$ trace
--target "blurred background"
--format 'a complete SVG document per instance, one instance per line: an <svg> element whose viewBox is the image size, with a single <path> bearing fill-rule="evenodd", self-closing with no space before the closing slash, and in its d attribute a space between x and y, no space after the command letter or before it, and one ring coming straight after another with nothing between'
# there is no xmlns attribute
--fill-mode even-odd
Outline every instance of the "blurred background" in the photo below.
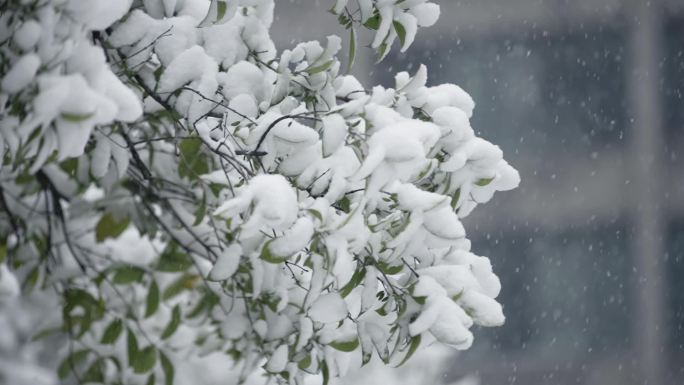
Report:
<svg viewBox="0 0 684 385"><path fill-rule="evenodd" d="M452 360L443 374L444 383L551 385L684 384L684 158L684 0L435 0L443 9L437 25L419 31L414 45L404 54L395 53L376 66L371 48L360 50L353 73L368 86L376 84L392 87L395 72L415 72L420 62L428 65L429 85L451 82L462 86L478 103L471 124L480 135L503 148L507 160L521 172L522 184L516 191L501 193L464 220L476 253L489 256L504 285L500 299L508 320L502 328L476 330L475 346ZM332 16L322 16L333 4L329 0L277 1L277 17L272 34L281 50L301 39L319 39L332 32L348 37Z"/></svg>

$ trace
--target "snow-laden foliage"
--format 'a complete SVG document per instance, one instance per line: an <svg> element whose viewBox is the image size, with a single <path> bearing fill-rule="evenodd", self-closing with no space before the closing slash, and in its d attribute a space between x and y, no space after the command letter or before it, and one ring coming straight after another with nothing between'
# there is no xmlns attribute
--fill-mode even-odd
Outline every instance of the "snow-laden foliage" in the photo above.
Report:
<svg viewBox="0 0 684 385"><path fill-rule="evenodd" d="M172 383L176 364L186 357L226 352L226 365L237 365L244 380L259 367L286 382L301 384L306 373L321 374L324 380L355 370L376 355L387 364L400 365L419 348L435 341L463 350L472 344L471 325L494 326L504 323L501 305L495 300L501 287L488 259L473 254L460 219L498 191L516 188L519 178L498 147L476 136L469 123L475 103L465 91L453 84L427 86L427 68L396 75L394 88L364 88L340 63L341 38L305 42L278 53L269 36L275 5L274 0L5 0L0 21L0 208L0 257L0 292L4 297L34 290L56 290L63 304L59 322L41 334L62 333L69 341L58 375L95 383ZM440 7L425 0L338 0L331 10L351 33L347 63L354 63L357 28L375 30L372 46L382 60L396 39L402 51L409 47L419 27L435 23Z"/></svg>

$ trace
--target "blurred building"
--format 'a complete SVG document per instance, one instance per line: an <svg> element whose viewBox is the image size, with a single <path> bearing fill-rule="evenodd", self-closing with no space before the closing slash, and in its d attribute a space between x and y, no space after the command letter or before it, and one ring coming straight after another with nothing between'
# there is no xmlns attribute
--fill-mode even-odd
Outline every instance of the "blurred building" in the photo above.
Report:
<svg viewBox="0 0 684 385"><path fill-rule="evenodd" d="M506 326L490 330L476 330L476 346L456 359L448 376L454 379L476 372L483 385L522 384L527 385L556 384L561 385L684 384L684 99L684 0L434 0L442 5L442 16L435 27L420 30L415 43L405 54L393 54L378 66L372 66L372 50L361 51L354 73L371 84L393 85L393 73L405 70L413 72L421 62L428 65L429 83L456 82L473 95L477 105L472 125L482 136L501 146L508 161L520 170L523 182L518 190L500 194L465 220L476 253L490 256L503 284L502 299L507 317ZM273 36L280 36L279 49L299 39L319 39L327 33L344 33L332 17L322 16L330 1L281 2Z"/></svg>

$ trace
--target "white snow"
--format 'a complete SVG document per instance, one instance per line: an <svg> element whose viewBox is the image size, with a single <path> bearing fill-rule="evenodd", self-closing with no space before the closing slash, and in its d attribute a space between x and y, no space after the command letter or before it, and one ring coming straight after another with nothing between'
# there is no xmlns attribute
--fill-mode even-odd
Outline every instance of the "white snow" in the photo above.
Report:
<svg viewBox="0 0 684 385"><path fill-rule="evenodd" d="M96 145L94 150L92 159L91 164L91 174L97 178L101 178L105 175L107 171L109 166L109 162L111 154L111 144L107 138L101 135L98 135Z"/></svg>
<svg viewBox="0 0 684 385"><path fill-rule="evenodd" d="M439 314L430 327L430 332L439 341L460 350L468 349L472 345L473 339L473 335L463 323L463 318L467 316L463 310L455 304L447 299L442 299L439 305L435 304L434 306L439 306Z"/></svg>
<svg viewBox="0 0 684 385"><path fill-rule="evenodd" d="M220 73L217 79L219 83L223 88L222 92L225 98L229 100L239 95L245 94L250 95L258 102L270 99L270 92L268 92L268 87L265 81L265 73L255 65L244 60L231 65L227 72Z"/></svg>
<svg viewBox="0 0 684 385"><path fill-rule="evenodd" d="M447 297L447 291L438 282L428 275L421 275L419 281L414 290L414 295L419 296L426 297L425 309L420 314L409 326L410 335L419 335L429 330L432 335L440 341L459 349L467 349L472 344L473 338L472 333L467 329L472 325L472 321L464 310Z"/></svg>
<svg viewBox="0 0 684 385"><path fill-rule="evenodd" d="M104 91L104 95L110 99L117 107L116 119L125 122L133 122L142 116L142 106L139 100L139 96L130 88L126 86L117 79L113 73L107 71L102 74L102 78L106 83Z"/></svg>
<svg viewBox="0 0 684 385"><path fill-rule="evenodd" d="M249 184L239 192L238 196L225 202L214 211L214 215L229 217L233 217L254 205L249 217L242 227L242 235L248 237L257 233L262 227L283 231L289 228L297 218L298 207L296 194L287 180L282 175L258 175L250 180Z"/></svg>
<svg viewBox="0 0 684 385"><path fill-rule="evenodd" d="M225 0L211 0L210 4L205 17L197 27L205 27L218 24L223 24L232 19L235 15L239 4L235 1ZM219 15L219 2L223 12L223 14Z"/></svg>
<svg viewBox="0 0 684 385"><path fill-rule="evenodd" d="M221 334L225 337L229 339L236 339L241 337L249 330L250 326L249 321L245 315L236 313L237 312L231 312L221 324Z"/></svg>
<svg viewBox="0 0 684 385"><path fill-rule="evenodd" d="M341 321L347 316L348 312L345 301L342 298L338 293L332 292L334 293L323 294L314 301L308 312L309 315L313 321L323 323L329 323Z"/></svg>
<svg viewBox="0 0 684 385"><path fill-rule="evenodd" d="M67 11L76 19L84 21L87 28L94 30L102 30L108 27L117 20L124 16L128 12L133 0L70 0L66 6Z"/></svg>
<svg viewBox="0 0 684 385"><path fill-rule="evenodd" d="M259 111L254 97L248 94L240 94L233 98L229 103L230 110L227 113L226 119L228 124L242 121L243 117L254 118L256 117Z"/></svg>
<svg viewBox="0 0 684 385"><path fill-rule="evenodd" d="M29 85L34 79L41 62L40 58L35 53L30 53L23 56L14 63L12 67L3 78L0 86L3 91L11 94L19 92Z"/></svg>
<svg viewBox="0 0 684 385"><path fill-rule="evenodd" d="M154 23L154 20L146 13L140 9L136 9L129 14L126 20L121 23L112 33L109 38L109 41L116 47L120 47L133 44L142 38Z"/></svg>
<svg viewBox="0 0 684 385"><path fill-rule="evenodd" d="M475 322L481 325L490 327L495 326L499 326L503 324L505 320L501 305L493 299L475 290L468 290L459 298L458 302L469 312Z"/></svg>
<svg viewBox="0 0 684 385"><path fill-rule="evenodd" d="M394 5L389 2L385 2L382 4L377 4L380 18L380 24L377 30L374 38L370 46L375 49L379 48L389 33L392 26L393 17L394 11Z"/></svg>
<svg viewBox="0 0 684 385"><path fill-rule="evenodd" d="M448 266L433 266L417 270L421 276L430 277L445 290L445 294L451 297L459 295L467 290L475 289L479 289L479 284L475 277L472 274L469 267L454 265Z"/></svg>
<svg viewBox="0 0 684 385"><path fill-rule="evenodd" d="M322 122L323 127L322 130L322 144L323 156L327 157L334 153L345 141L347 134L347 126L343 117L338 114L332 114L323 117Z"/></svg>
<svg viewBox="0 0 684 385"><path fill-rule="evenodd" d="M33 20L26 20L21 26L15 33L13 37L14 43L23 50L27 51L33 48L38 42L40 38L41 34L41 25L37 21Z"/></svg>
<svg viewBox="0 0 684 385"><path fill-rule="evenodd" d="M225 248L219 255L218 259L209 273L207 278L213 281L220 281L228 279L234 274L238 267L242 253L242 247L238 244L232 244Z"/></svg>
<svg viewBox="0 0 684 385"><path fill-rule="evenodd" d="M130 226L116 239L109 238L97 246L102 249L103 253L109 255L112 260L122 263L138 266L145 266L157 260L159 254L164 247L164 243L158 239L151 239L146 235L142 235L138 229L134 226ZM93 198L97 196L97 191L92 190L91 194Z"/></svg>
<svg viewBox="0 0 684 385"><path fill-rule="evenodd" d="M0 298L13 297L19 295L20 291L20 287L17 279L15 275L10 271L5 263L1 263L0 266Z"/></svg>
<svg viewBox="0 0 684 385"><path fill-rule="evenodd" d="M428 113L433 113L437 108L447 106L453 106L458 108L465 112L469 119L472 115L475 105L475 104L471 96L460 87L456 85L447 83L438 86L430 87L427 95L427 99L423 107L424 110Z"/></svg>
<svg viewBox="0 0 684 385"><path fill-rule="evenodd" d="M279 256L289 256L305 248L309 243L314 233L314 225L310 218L306 217L299 217L291 228L287 230L283 236L275 239L269 243L269 248L272 254Z"/></svg>
<svg viewBox="0 0 684 385"><path fill-rule="evenodd" d="M269 372L274 373L278 373L284 370L287 364L288 360L288 346L283 344L278 347L273 353L267 362L265 368Z"/></svg>
<svg viewBox="0 0 684 385"><path fill-rule="evenodd" d="M217 66L213 59L207 55L201 46L194 46L177 55L163 73L160 79L158 89L160 93L166 93L174 91L192 81L200 78L207 73L216 75L217 70ZM206 95L211 98L214 95Z"/></svg>
<svg viewBox="0 0 684 385"><path fill-rule="evenodd" d="M395 21L402 25L404 29L405 33L404 41L400 49L402 53L404 52L410 47L414 40L417 32L418 27L417 20L415 16L409 13L402 13L395 16Z"/></svg>
<svg viewBox="0 0 684 385"><path fill-rule="evenodd" d="M335 14L340 14L344 9L348 2L348 0L336 0L335 4L333 8Z"/></svg>
<svg viewBox="0 0 684 385"><path fill-rule="evenodd" d="M465 237L465 230L457 215L453 212L449 206L444 206L424 213L424 227L430 234L438 238L449 240L456 240Z"/></svg>
<svg viewBox="0 0 684 385"><path fill-rule="evenodd" d="M431 26L435 24L440 15L440 5L433 3L421 3L423 4L418 4L410 8L410 13L414 15L416 18L419 26L423 27L427 27Z"/></svg>

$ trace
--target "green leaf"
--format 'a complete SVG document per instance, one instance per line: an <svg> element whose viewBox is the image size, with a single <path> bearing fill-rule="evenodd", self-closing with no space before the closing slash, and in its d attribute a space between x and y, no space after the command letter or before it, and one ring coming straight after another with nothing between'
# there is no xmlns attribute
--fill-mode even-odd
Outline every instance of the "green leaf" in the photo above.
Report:
<svg viewBox="0 0 684 385"><path fill-rule="evenodd" d="M452 197L451 201L451 205L452 209L455 209L458 202L460 198L461 191L460 188L458 188Z"/></svg>
<svg viewBox="0 0 684 385"><path fill-rule="evenodd" d="M186 270L193 265L192 259L183 251L178 250L174 244L170 244L162 253L157 264L156 270L163 272L181 272Z"/></svg>
<svg viewBox="0 0 684 385"><path fill-rule="evenodd" d="M101 340L101 344L111 344L115 343L118 338L123 330L123 323L121 319L115 319L107 326L104 332Z"/></svg>
<svg viewBox="0 0 684 385"><path fill-rule="evenodd" d="M410 358L415 352L420 345L421 341L421 335L417 335L413 337L412 336L411 341L406 355L404 358L396 367L400 367L401 366L410 359Z"/></svg>
<svg viewBox="0 0 684 385"><path fill-rule="evenodd" d="M375 309L376 313L377 313L382 316L386 316L388 314L387 309L387 305L389 304L389 300L388 302L385 302L384 305L376 310Z"/></svg>
<svg viewBox="0 0 684 385"><path fill-rule="evenodd" d="M61 332L64 330L64 326L56 326L58 327L53 327L45 329L42 330L31 337L31 341L36 341L50 336Z"/></svg>
<svg viewBox="0 0 684 385"><path fill-rule="evenodd" d="M207 209L206 202L206 193L203 193L201 202L197 209L195 213L195 221L193 222L193 226L196 226L200 224L204 218L206 214Z"/></svg>
<svg viewBox="0 0 684 385"><path fill-rule="evenodd" d="M173 122L177 121L181 119L182 119L182 115L178 112L174 110L165 110L167 109L156 112L159 117L167 119Z"/></svg>
<svg viewBox="0 0 684 385"><path fill-rule="evenodd" d="M113 214L107 213L101 217L97 224L95 228L95 232L96 240L99 243L103 241L108 238L112 238L116 239L128 226L130 222L130 218L126 216L120 219L115 218Z"/></svg>
<svg viewBox="0 0 684 385"><path fill-rule="evenodd" d="M133 369L135 373L139 374L147 372L151 370L154 366L156 362L157 355L157 351L154 346L147 346L139 351L136 355L135 361L133 363Z"/></svg>
<svg viewBox="0 0 684 385"><path fill-rule="evenodd" d="M373 30L377 30L379 27L381 23L381 18L379 14L377 14L367 20L364 24L364 26L368 28Z"/></svg>
<svg viewBox="0 0 684 385"><path fill-rule="evenodd" d="M155 379L155 375L153 372L148 378L148 382L147 380L146 385L155 385L156 383Z"/></svg>
<svg viewBox="0 0 684 385"><path fill-rule="evenodd" d="M186 318L194 318L200 315L205 312L210 312L213 308L219 301L219 297L215 294L209 290L206 290L202 298L195 306L186 316Z"/></svg>
<svg viewBox="0 0 684 385"><path fill-rule="evenodd" d="M174 379L174 365L165 354L161 351L159 351L159 355L162 369L164 373L165 377L165 385L173 385Z"/></svg>
<svg viewBox="0 0 684 385"><path fill-rule="evenodd" d="M185 274L174 281L168 286L164 290L162 294L162 299L167 300L179 294L184 290L188 289L192 289L200 278L198 275Z"/></svg>
<svg viewBox="0 0 684 385"><path fill-rule="evenodd" d="M113 356L108 356L107 359L113 363L116 368L117 371L121 372L123 369L120 361L117 357Z"/></svg>
<svg viewBox="0 0 684 385"><path fill-rule="evenodd" d="M391 265L383 261L379 261L376 265L377 266L379 270L388 275L394 275L400 273L403 269L404 265L402 264L394 266Z"/></svg>
<svg viewBox="0 0 684 385"><path fill-rule="evenodd" d="M62 380L66 378L71 372L72 368L76 368L80 363L84 362L90 352L87 350L78 350L68 355L60 364L57 371L59 379Z"/></svg>
<svg viewBox="0 0 684 385"><path fill-rule="evenodd" d="M338 207L343 211L346 213L350 213L351 209L350 204L351 206L351 202L350 199L346 196L342 197L337 203Z"/></svg>
<svg viewBox="0 0 684 385"><path fill-rule="evenodd" d="M309 73L311 75L324 71L331 67L331 66L334 62L334 60L330 60L322 64L314 66L314 65L311 66L304 70L305 71Z"/></svg>
<svg viewBox="0 0 684 385"><path fill-rule="evenodd" d="M397 21L393 21L393 25L398 37L402 47L404 46L406 37L406 31L403 25Z"/></svg>
<svg viewBox="0 0 684 385"><path fill-rule="evenodd" d="M215 197L219 197L220 192L223 190L224 186L224 185L216 183L211 183L210 182L209 187Z"/></svg>
<svg viewBox="0 0 684 385"><path fill-rule="evenodd" d="M179 166L179 175L194 180L198 179L199 175L205 174L209 172L209 165L207 156L201 150L203 144L201 139L193 137L184 139L179 144L180 159Z"/></svg>
<svg viewBox="0 0 684 385"><path fill-rule="evenodd" d="M59 165L59 166L64 172L73 177L75 177L78 169L78 158L69 158L69 159L62 161Z"/></svg>
<svg viewBox="0 0 684 385"><path fill-rule="evenodd" d="M162 333L161 338L164 339L168 338L175 333L180 323L181 319L181 313L179 305L173 307L171 318L168 324Z"/></svg>
<svg viewBox="0 0 684 385"><path fill-rule="evenodd" d="M5 260L7 253L6 241L2 243L0 243L0 263L3 263Z"/></svg>
<svg viewBox="0 0 684 385"><path fill-rule="evenodd" d="M269 263L275 264L279 264L284 262L289 258L287 257L276 256L272 254L269 247L270 241L264 244L260 257L263 260Z"/></svg>
<svg viewBox="0 0 684 385"><path fill-rule="evenodd" d="M226 11L226 5L224 0L211 0L209 8L207 13L203 20L202 20L198 26L199 28L207 27L213 25L220 20L219 14L221 10L224 16ZM220 10L221 4L224 6Z"/></svg>
<svg viewBox="0 0 684 385"><path fill-rule="evenodd" d="M22 291L26 293L31 291L37 285L40 274L40 265L37 265L29 271L22 285L23 287Z"/></svg>
<svg viewBox="0 0 684 385"><path fill-rule="evenodd" d="M431 161L424 167L416 178L416 181L421 181L431 173L435 167L437 163L435 161Z"/></svg>
<svg viewBox="0 0 684 385"><path fill-rule="evenodd" d="M227 3L226 1L218 0L217 5L217 21L222 20L226 13L227 9Z"/></svg>
<svg viewBox="0 0 684 385"><path fill-rule="evenodd" d="M363 344L362 347L362 367L369 363L372 357L372 350L363 350Z"/></svg>
<svg viewBox="0 0 684 385"><path fill-rule="evenodd" d="M95 309L101 306L98 300L94 297L88 292L82 289L74 288L69 288L64 292L65 300L65 312L69 313L75 308L80 306L86 309Z"/></svg>
<svg viewBox="0 0 684 385"><path fill-rule="evenodd" d="M321 363L321 369L323 380L322 385L327 385L329 382L329 377L330 379L329 373L329 369L325 360L324 359Z"/></svg>
<svg viewBox="0 0 684 385"><path fill-rule="evenodd" d="M474 183L478 186L482 186L480 187L486 186L492 182L495 178L493 177L491 178L483 178L479 179Z"/></svg>
<svg viewBox="0 0 684 385"><path fill-rule="evenodd" d="M165 67L163 66L161 66L154 70L153 75L156 81L158 82L161 77L162 73L163 74Z"/></svg>
<svg viewBox="0 0 684 385"><path fill-rule="evenodd" d="M351 222L351 221L360 209L362 205L357 205L337 227L337 229L340 229L344 227Z"/></svg>
<svg viewBox="0 0 684 385"><path fill-rule="evenodd" d="M355 61L356 53L356 33L354 28L350 28L349 50L347 67L346 72L349 73L351 72L353 65Z"/></svg>
<svg viewBox="0 0 684 385"><path fill-rule="evenodd" d="M157 311L160 301L160 297L159 288L155 280L152 280L147 296L146 301L146 305L145 318L146 318L152 315Z"/></svg>
<svg viewBox="0 0 684 385"><path fill-rule="evenodd" d="M89 330L93 322L102 318L104 314L104 303L96 299L89 293L83 289L69 288L64 293L64 299L65 303L63 309L63 315L65 323L69 327L68 331L75 334L77 339L84 335ZM82 309L82 311L72 312L78 308Z"/></svg>
<svg viewBox="0 0 684 385"><path fill-rule="evenodd" d="M349 282L340 290L340 295L345 298L353 289L359 285L364 278L366 274L366 268L361 268L356 270Z"/></svg>
<svg viewBox="0 0 684 385"><path fill-rule="evenodd" d="M303 359L298 362L298 366L301 370L305 370L310 367L312 362L311 357L311 355L306 355Z"/></svg>
<svg viewBox="0 0 684 385"><path fill-rule="evenodd" d="M347 24L349 20L346 15L342 14L339 14L338 17L338 22L343 26ZM330 13L336 14L334 10L334 6L333 9L329 10Z"/></svg>
<svg viewBox="0 0 684 385"><path fill-rule="evenodd" d="M243 352L233 347L234 348L231 348L226 352L233 361L238 361L242 358Z"/></svg>
<svg viewBox="0 0 684 385"><path fill-rule="evenodd" d="M34 181L35 177L31 174L25 171L24 171L16 177L15 182L20 185L25 185L30 183Z"/></svg>
<svg viewBox="0 0 684 385"><path fill-rule="evenodd" d="M116 271L111 281L115 284L129 284L135 282L142 282L145 272L144 270L138 267L132 266L126 266L124 267L120 267L115 270Z"/></svg>
<svg viewBox="0 0 684 385"><path fill-rule="evenodd" d="M320 221L323 222L323 217L321 213L317 210L313 209L308 209L307 212L309 212L309 213Z"/></svg>
<svg viewBox="0 0 684 385"><path fill-rule="evenodd" d="M359 345L359 341L358 338L353 339L355 340L349 341L344 341L342 342L334 341L330 343L330 346L335 349L340 351L347 352L351 352L355 350Z"/></svg>
<svg viewBox="0 0 684 385"><path fill-rule="evenodd" d="M386 54L388 51L389 46L385 43L382 43L379 47L377 51L377 54L378 58L376 62L376 64L381 62L384 58Z"/></svg>
<svg viewBox="0 0 684 385"><path fill-rule="evenodd" d="M105 362L103 358L98 358L93 362L80 379L80 383L104 383L104 378Z"/></svg>
<svg viewBox="0 0 684 385"><path fill-rule="evenodd" d="M129 329L127 329L127 349L128 363L129 367L132 367L137 359L137 356L139 351L137 339L134 333Z"/></svg>
<svg viewBox="0 0 684 385"><path fill-rule="evenodd" d="M66 121L74 123L76 123L84 121L88 119L94 115L94 113L82 114L73 113L61 112L60 117Z"/></svg>

